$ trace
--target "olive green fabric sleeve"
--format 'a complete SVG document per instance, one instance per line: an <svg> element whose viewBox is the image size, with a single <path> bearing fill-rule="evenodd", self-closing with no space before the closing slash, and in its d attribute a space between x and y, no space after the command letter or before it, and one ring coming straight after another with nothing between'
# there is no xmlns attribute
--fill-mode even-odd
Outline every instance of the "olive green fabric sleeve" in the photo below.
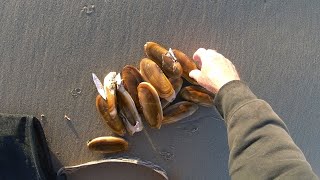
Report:
<svg viewBox="0 0 320 180"><path fill-rule="evenodd" d="M216 108L225 120L228 134L228 142L230 151L229 160L229 173L232 179L318 179L308 162L306 160L302 152L293 141L289 134L285 124L272 109L268 103L256 97L246 85L241 81L231 81L222 87L216 96L215 100Z"/></svg>

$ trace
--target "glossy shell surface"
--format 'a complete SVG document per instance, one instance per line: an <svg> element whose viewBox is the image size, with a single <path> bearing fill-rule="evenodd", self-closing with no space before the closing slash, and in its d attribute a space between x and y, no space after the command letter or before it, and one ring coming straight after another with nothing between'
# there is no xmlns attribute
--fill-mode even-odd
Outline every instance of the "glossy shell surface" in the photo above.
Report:
<svg viewBox="0 0 320 180"><path fill-rule="evenodd" d="M166 75L166 76L170 77L177 78L181 76L183 72L183 70L180 64L176 59L176 58L173 53L174 52L169 51L160 45L154 42L147 42L144 47L145 54L159 66L163 71Z"/></svg>
<svg viewBox="0 0 320 180"><path fill-rule="evenodd" d="M143 82L143 79L141 75L139 70L133 66L129 65L126 65L122 70L121 74L123 81L123 83L125 88L131 96L139 112L142 112L141 107L139 103L137 89L138 85L142 82Z"/></svg>
<svg viewBox="0 0 320 180"><path fill-rule="evenodd" d="M212 107L214 104L214 94L205 89L199 86L187 86L183 88L182 88L180 92L182 98L188 101L193 102L200 105L207 107Z"/></svg>
<svg viewBox="0 0 320 180"><path fill-rule="evenodd" d="M143 82L139 84L138 89L138 94L140 105L142 106L143 114L145 119L152 128L156 128L160 129L163 117L163 114L161 105L159 97L157 92L153 86L149 83L145 82Z"/></svg>
<svg viewBox="0 0 320 180"><path fill-rule="evenodd" d="M104 136L102 137L98 137L89 141L88 140L87 146L89 149L90 150L99 152L104 153L113 153L125 151L128 149L128 142L122 138L118 137L108 136Z"/></svg>
<svg viewBox="0 0 320 180"><path fill-rule="evenodd" d="M198 84L194 79L189 76L190 71L197 69L198 69L197 66L193 60L191 59L185 54L179 50L175 49L174 48L173 52L177 60L180 64L183 70L182 76L188 81L193 84L198 85Z"/></svg>
<svg viewBox="0 0 320 180"><path fill-rule="evenodd" d="M183 79L181 78L169 78L169 80L173 87L175 91L176 96L180 91L183 83ZM160 99L161 103L163 109L167 107L170 103L170 102L162 98Z"/></svg>
<svg viewBox="0 0 320 180"><path fill-rule="evenodd" d="M147 58L145 58L140 61L140 70L142 77L154 87L158 93L160 97L165 99L170 102L175 98L175 92L172 86L172 85L168 79L157 64L151 60Z"/></svg>
<svg viewBox="0 0 320 180"><path fill-rule="evenodd" d="M101 95L98 95L96 98L96 107L98 111L107 124L111 129L113 132L121 136L123 136L126 132L125 127L122 121L119 117L118 115L112 117L111 115L110 117L110 111L109 113L108 105L107 101L103 99Z"/></svg>
<svg viewBox="0 0 320 180"><path fill-rule="evenodd" d="M197 111L198 107L198 105L194 103L186 101L181 101L166 108L163 112L163 119L162 124L169 124L174 123L183 119L187 117L192 115L193 113Z"/></svg>

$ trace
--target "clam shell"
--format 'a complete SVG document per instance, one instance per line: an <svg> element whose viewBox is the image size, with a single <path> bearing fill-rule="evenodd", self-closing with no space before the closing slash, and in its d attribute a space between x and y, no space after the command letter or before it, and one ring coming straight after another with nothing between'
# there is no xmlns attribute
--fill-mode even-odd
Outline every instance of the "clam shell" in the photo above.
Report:
<svg viewBox="0 0 320 180"><path fill-rule="evenodd" d="M173 87L175 91L175 94L178 94L180 91L183 83L183 79L182 78L178 78L172 79L174 78L169 78L169 80ZM161 98L161 100L160 98L161 104L163 109L167 107L170 103L170 102L166 100Z"/></svg>
<svg viewBox="0 0 320 180"><path fill-rule="evenodd" d="M113 153L125 151L128 149L128 142L122 138L118 137L109 136L105 136L103 137L98 137L87 142L87 146L90 150L95 151L97 151L103 153Z"/></svg>
<svg viewBox="0 0 320 180"><path fill-rule="evenodd" d="M163 98L170 102L175 98L175 93L173 88L170 82L166 76L165 76L160 68L156 63L151 60L147 58L145 58L141 60L140 65L140 71L143 78L145 80L151 84L156 90L161 98Z"/></svg>
<svg viewBox="0 0 320 180"><path fill-rule="evenodd" d="M124 86L125 88L131 96L133 100L138 111L142 113L141 106L140 106L138 97L137 88L141 81L142 83L143 81L143 79L141 75L139 70L133 66L129 65L126 65L122 70L121 74L123 81Z"/></svg>
<svg viewBox="0 0 320 180"><path fill-rule="evenodd" d="M111 117L114 118L116 118L117 114L116 95L116 83L115 79L116 75L116 72L110 72L104 79L104 87L106 95L108 105L108 109Z"/></svg>
<svg viewBox="0 0 320 180"><path fill-rule="evenodd" d="M188 101L193 102L200 105L207 107L212 107L214 104L214 94L203 88L199 86L187 86L181 89L180 93L182 97L182 98Z"/></svg>
<svg viewBox="0 0 320 180"><path fill-rule="evenodd" d="M172 85L174 89L176 94L178 94L180 91L183 83L183 79L182 78L178 78L172 79L174 78L169 78L169 80Z"/></svg>
<svg viewBox="0 0 320 180"><path fill-rule="evenodd" d="M173 52L177 60L180 64L183 70L182 77L186 79L189 82L193 84L198 85L198 84L194 79L189 76L190 71L197 69L198 69L197 66L193 60L191 59L185 54L179 50L175 49L174 48Z"/></svg>
<svg viewBox="0 0 320 180"><path fill-rule="evenodd" d="M194 103L186 101L181 101L166 108L163 112L163 119L162 124L170 124L181 120L187 117L192 115L198 109L198 105Z"/></svg>
<svg viewBox="0 0 320 180"><path fill-rule="evenodd" d="M152 128L156 128L160 129L163 117L163 114L161 105L160 100L158 94L156 90L150 83L146 82L141 82L138 87L138 95L140 104L142 107L143 112L145 119L149 124Z"/></svg>
<svg viewBox="0 0 320 180"><path fill-rule="evenodd" d="M99 112L104 120L105 120L107 124L111 129L113 132L121 136L123 136L126 132L123 122L121 120L118 115L116 115L112 117L109 112L108 105L107 101L103 99L101 95L98 95L96 98L96 107Z"/></svg>
<svg viewBox="0 0 320 180"><path fill-rule="evenodd" d="M176 78L180 77L183 71L181 66L179 62L177 62L175 57L173 53L170 51L169 51L160 45L154 42L147 42L144 46L144 50L146 55L158 65L168 77L171 77Z"/></svg>
<svg viewBox="0 0 320 180"><path fill-rule="evenodd" d="M142 131L143 127L143 126L140 115L131 96L130 95L126 90L122 82L120 74L118 74L116 78L117 80L117 101L118 107L120 111L120 116L122 116L122 119L126 128L130 135L132 135L136 132Z"/></svg>

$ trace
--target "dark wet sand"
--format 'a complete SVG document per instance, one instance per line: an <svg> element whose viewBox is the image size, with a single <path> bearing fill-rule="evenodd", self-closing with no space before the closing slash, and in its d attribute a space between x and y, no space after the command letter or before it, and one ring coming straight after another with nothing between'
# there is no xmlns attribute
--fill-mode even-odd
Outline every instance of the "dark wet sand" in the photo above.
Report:
<svg viewBox="0 0 320 180"><path fill-rule="evenodd" d="M95 109L94 103L97 93L91 79L91 73L95 72L101 79L108 71L118 71L127 64L138 65L139 60L143 57L143 46L146 41L155 41L170 47L178 48L190 55L200 47L216 49L234 62L243 80L248 83L257 96L268 101L274 109L285 121L294 140L304 153L316 173L320 175L319 129L320 125L320 53L320 25L319 16L320 2L316 0L305 1L295 0L272 1L268 0L246 1L242 0L230 1L196 1L192 0L169 2L152 1L62 0L57 1L45 0L3 0L0 7L0 112L5 113L32 114L39 118L42 113L46 119L42 121L54 159L55 169L63 165L74 165L111 156L104 156L88 151L85 145L87 140L99 136L111 134L105 127ZM117 156L137 157L157 164L165 169L171 179L228 179L228 147L225 126L214 109L202 108L195 114L184 122L164 127L160 131L149 129L132 137L128 137L131 151ZM94 11L90 15L80 9L91 4L95 6ZM81 94L72 94L75 88L81 88ZM66 114L70 121L63 119Z"/></svg>

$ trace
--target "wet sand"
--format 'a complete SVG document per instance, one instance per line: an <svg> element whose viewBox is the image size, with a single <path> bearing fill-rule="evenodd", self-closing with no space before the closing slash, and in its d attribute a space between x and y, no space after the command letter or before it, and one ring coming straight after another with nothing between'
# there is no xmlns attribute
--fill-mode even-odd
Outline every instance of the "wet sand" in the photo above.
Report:
<svg viewBox="0 0 320 180"><path fill-rule="evenodd" d="M320 2L313 0L306 2L295 0L274 1L262 0L249 2L241 0L231 1L195 1L191 0L170 2L150 1L88 1L62 0L58 1L40 0L11 0L2 2L0 9L0 99L1 103L0 112L4 113L36 115L40 120L41 113L45 117L42 122L53 157L56 171L62 166L73 165L115 156L137 157L154 163L166 170L170 179L228 179L228 149L226 127L215 109L202 107L191 117L182 122L156 130L148 128L143 132L127 138L131 146L127 153L105 156L90 152L85 145L87 140L99 136L111 134L97 113L94 105L97 92L91 78L91 72L95 73L101 78L110 71L118 71L127 64L137 65L143 56L143 44L148 41L155 41L170 47L178 48L191 56L200 47L215 49L233 61L243 79L260 98L267 100L279 115L285 121L294 140L304 153L316 173L320 175L319 127L320 97L318 93L320 89L319 32L320 26L318 14ZM66 121L65 114L71 119Z"/></svg>

